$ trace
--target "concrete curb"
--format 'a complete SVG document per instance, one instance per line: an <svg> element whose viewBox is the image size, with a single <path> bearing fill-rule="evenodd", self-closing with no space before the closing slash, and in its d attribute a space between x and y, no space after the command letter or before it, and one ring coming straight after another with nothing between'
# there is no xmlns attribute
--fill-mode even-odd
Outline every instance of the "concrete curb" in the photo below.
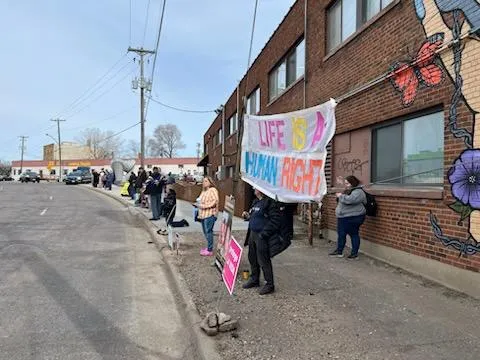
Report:
<svg viewBox="0 0 480 360"><path fill-rule="evenodd" d="M174 263L171 254L164 236L161 236L164 242L159 242L159 235L156 233L157 227L150 222L146 214L143 213L126 201L110 193L93 187L82 186L80 187L106 196L117 201L122 205L128 208L130 214L141 222L145 229L149 234L154 243L161 254L173 281L174 291L180 295L187 322L189 326L196 343L195 345L198 355L204 360L222 360L222 358L216 350L216 343L212 338L208 336L200 329L199 325L202 320L193 300L193 296L186 283L183 277Z"/></svg>

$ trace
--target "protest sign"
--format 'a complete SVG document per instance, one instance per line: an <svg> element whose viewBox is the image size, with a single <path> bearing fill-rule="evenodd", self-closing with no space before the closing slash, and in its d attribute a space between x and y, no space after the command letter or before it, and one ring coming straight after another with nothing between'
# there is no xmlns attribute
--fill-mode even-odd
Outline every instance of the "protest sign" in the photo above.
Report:
<svg viewBox="0 0 480 360"><path fill-rule="evenodd" d="M335 101L332 99L326 103L310 108L283 114L262 116L246 115L242 143L241 177L244 181L255 187L268 196L283 202L295 202L320 201L325 194L327 187L324 170L327 153L326 147L335 133Z"/></svg>
<svg viewBox="0 0 480 360"><path fill-rule="evenodd" d="M226 252L225 263L222 272L222 278L231 296L233 292L235 281L240 263L242 255L243 248L237 242L234 237L230 237L230 244L227 254Z"/></svg>
<svg viewBox="0 0 480 360"><path fill-rule="evenodd" d="M226 196L224 208L222 216L219 238L217 244L215 264L220 271L222 271L225 261L225 256L228 252L228 248L230 243L232 224L233 217L235 205L235 199L231 196Z"/></svg>

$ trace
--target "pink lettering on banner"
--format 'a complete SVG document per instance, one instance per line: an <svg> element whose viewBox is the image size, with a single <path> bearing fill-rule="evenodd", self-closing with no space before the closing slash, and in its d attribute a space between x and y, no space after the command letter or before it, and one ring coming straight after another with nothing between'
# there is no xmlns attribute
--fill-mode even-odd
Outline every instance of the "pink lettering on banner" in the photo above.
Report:
<svg viewBox="0 0 480 360"><path fill-rule="evenodd" d="M315 131L312 142L310 148L314 148L316 144L322 140L325 130L325 120L321 112L316 112L317 121Z"/></svg>
<svg viewBox="0 0 480 360"><path fill-rule="evenodd" d="M238 243L232 235L231 239L227 254L226 255L225 262L222 273L222 277L225 284L230 295L233 293L235 282L239 267L243 249Z"/></svg>
<svg viewBox="0 0 480 360"><path fill-rule="evenodd" d="M284 120L267 120L263 121L259 121L258 123L260 146L264 148L276 148L280 150L285 150L286 146L284 140L285 135L283 129L285 125Z"/></svg>

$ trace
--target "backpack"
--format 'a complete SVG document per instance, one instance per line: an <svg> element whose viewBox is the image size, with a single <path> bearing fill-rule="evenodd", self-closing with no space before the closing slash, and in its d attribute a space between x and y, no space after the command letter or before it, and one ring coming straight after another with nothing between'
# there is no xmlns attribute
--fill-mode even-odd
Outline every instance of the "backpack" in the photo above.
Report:
<svg viewBox="0 0 480 360"><path fill-rule="evenodd" d="M366 210L366 215L369 216L375 217L377 214L377 203L375 198L376 197L371 194L367 193L366 191L362 189L364 192L366 196L366 202L364 205L364 206Z"/></svg>

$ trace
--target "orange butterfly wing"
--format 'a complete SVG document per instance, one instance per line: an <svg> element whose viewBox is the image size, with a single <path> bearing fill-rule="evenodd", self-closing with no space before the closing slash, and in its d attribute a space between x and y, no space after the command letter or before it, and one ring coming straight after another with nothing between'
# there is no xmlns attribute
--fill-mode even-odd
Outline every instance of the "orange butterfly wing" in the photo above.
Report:
<svg viewBox="0 0 480 360"><path fill-rule="evenodd" d="M396 87L402 94L402 100L405 105L410 105L415 99L417 92L419 81L413 69L407 65L405 65L400 67L394 72L393 81Z"/></svg>
<svg viewBox="0 0 480 360"><path fill-rule="evenodd" d="M419 70L423 83L428 86L433 86L438 84L442 81L443 75L441 68L435 64L431 64L426 66L419 69Z"/></svg>

